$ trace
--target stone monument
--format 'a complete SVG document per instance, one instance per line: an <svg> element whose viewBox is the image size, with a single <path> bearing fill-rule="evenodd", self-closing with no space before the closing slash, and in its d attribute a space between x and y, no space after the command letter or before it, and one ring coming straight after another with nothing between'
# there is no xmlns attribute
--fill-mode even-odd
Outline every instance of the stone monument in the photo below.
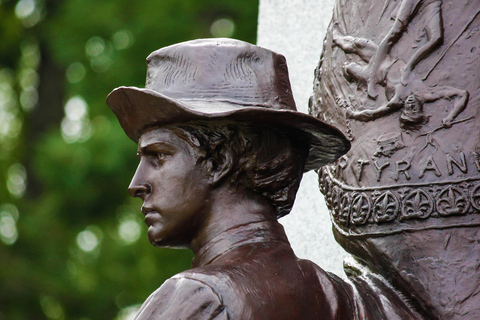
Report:
<svg viewBox="0 0 480 320"><path fill-rule="evenodd" d="M362 265L372 272L383 277L426 319L480 319L480 180L480 117L479 113L480 79L478 69L480 58L480 2L443 0L359 1L338 0L324 44L323 53L316 71L314 92L310 101L310 114L341 129L352 143L351 151L337 161L320 171L320 184L330 210L336 239Z"/></svg>
<svg viewBox="0 0 480 320"><path fill-rule="evenodd" d="M308 113L308 102L312 89L312 76L322 50L322 42L332 15L335 0L260 0L257 34L257 45L261 46L280 53L285 56L288 66L293 95L299 112ZM344 277L343 266L343 261L348 255L335 240L332 233L332 226L324 198L318 189L318 175L312 171L304 174L292 212L280 220L285 229L290 242L297 256L313 261L325 270ZM303 217L296 220L297 213Z"/></svg>

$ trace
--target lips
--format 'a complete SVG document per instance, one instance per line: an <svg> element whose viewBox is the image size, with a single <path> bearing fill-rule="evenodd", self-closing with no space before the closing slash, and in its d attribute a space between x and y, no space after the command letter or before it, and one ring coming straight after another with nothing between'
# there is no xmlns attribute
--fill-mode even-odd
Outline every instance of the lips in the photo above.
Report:
<svg viewBox="0 0 480 320"><path fill-rule="evenodd" d="M146 207L142 207L142 212L145 216L145 223L149 226L151 226L154 222L158 221L161 216L158 212L150 208Z"/></svg>
<svg viewBox="0 0 480 320"><path fill-rule="evenodd" d="M149 214L154 213L159 214L159 212L154 209L150 207L148 207L142 206L141 210L142 212L145 216Z"/></svg>
<svg viewBox="0 0 480 320"><path fill-rule="evenodd" d="M158 221L159 215L155 212L149 212L145 217L145 219L144 220L148 227L152 225L157 221Z"/></svg>

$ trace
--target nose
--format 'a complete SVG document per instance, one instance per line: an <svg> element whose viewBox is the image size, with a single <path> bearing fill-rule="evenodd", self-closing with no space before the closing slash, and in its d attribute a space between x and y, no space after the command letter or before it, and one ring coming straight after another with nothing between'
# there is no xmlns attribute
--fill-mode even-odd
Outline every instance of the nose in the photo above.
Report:
<svg viewBox="0 0 480 320"><path fill-rule="evenodd" d="M141 166L139 166L136 171L134 176L128 188L129 193L133 197L138 197L144 200L147 195L150 194L151 190L151 185L145 181L142 176L143 176L141 172Z"/></svg>

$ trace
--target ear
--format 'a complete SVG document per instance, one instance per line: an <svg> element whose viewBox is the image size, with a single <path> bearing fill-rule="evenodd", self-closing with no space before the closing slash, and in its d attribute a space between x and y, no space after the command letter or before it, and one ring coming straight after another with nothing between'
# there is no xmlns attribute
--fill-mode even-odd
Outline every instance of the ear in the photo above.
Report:
<svg viewBox="0 0 480 320"><path fill-rule="evenodd" d="M207 161L207 169L211 176L211 184L216 185L224 179L230 173L233 168L233 157L231 153L224 150L222 150L218 156L214 158L209 158Z"/></svg>

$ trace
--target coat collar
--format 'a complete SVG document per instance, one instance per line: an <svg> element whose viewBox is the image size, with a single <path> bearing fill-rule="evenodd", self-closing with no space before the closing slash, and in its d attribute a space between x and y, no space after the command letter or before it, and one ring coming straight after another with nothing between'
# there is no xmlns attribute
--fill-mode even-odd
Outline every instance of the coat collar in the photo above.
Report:
<svg viewBox="0 0 480 320"><path fill-rule="evenodd" d="M193 267L199 267L211 264L227 253L242 246L253 244L264 244L270 242L278 242L290 246L286 235L283 226L276 221L263 221L239 226L227 230L219 234L206 243L196 254L192 262Z"/></svg>

